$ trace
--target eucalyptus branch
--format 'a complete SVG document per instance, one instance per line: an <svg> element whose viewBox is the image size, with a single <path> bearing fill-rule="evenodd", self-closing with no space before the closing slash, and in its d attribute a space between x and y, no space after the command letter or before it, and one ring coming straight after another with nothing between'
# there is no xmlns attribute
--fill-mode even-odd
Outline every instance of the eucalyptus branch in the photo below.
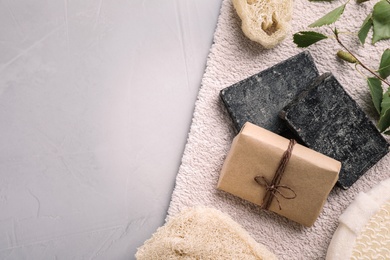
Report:
<svg viewBox="0 0 390 260"><path fill-rule="evenodd" d="M344 48L356 61L356 63L363 67L365 69L372 74L377 78L390 87L390 83L388 82L384 79L378 74L371 69L365 65L349 50L343 43L340 39L338 35L338 33L334 33L336 41L338 42L340 46Z"/></svg>
<svg viewBox="0 0 390 260"><path fill-rule="evenodd" d="M323 40L328 39L335 39L342 49L337 52L337 56L347 62L354 64L356 70L366 78L373 104L379 116L377 127L380 132L390 135L390 130L386 131L390 126L390 84L388 80L390 77L390 48L387 47L382 54L378 70L371 69L360 61L358 57L345 45L340 38L340 32L335 28L331 37L315 31L303 31L295 33L293 39L294 43L299 47L304 48ZM372 28L372 44L382 40L386 40L390 39L390 0L378 0L373 9L367 16L357 34L357 36L361 44L364 45L369 32ZM327 13L316 21L309 25L310 28L320 27L333 24L341 17L346 7L350 0ZM363 69L374 76L369 77L359 69ZM384 92L382 84L388 85L388 90ZM359 4L370 0L355 0Z"/></svg>

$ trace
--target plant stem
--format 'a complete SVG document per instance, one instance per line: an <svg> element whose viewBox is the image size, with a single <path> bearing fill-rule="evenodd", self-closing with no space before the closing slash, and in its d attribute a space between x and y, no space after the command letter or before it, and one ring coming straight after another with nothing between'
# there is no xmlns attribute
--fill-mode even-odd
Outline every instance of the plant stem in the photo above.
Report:
<svg viewBox="0 0 390 260"><path fill-rule="evenodd" d="M349 53L356 59L357 63L372 74L384 83L390 87L390 83L388 82L384 79L378 74L376 73L372 70L366 66L350 51L341 41L337 33L335 33L335 38L340 45Z"/></svg>

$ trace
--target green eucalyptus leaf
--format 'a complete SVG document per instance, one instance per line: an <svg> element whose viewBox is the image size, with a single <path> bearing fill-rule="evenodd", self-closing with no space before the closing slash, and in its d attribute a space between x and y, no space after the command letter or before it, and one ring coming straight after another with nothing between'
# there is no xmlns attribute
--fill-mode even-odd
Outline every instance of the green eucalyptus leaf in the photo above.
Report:
<svg viewBox="0 0 390 260"><path fill-rule="evenodd" d="M372 15L373 25L373 32L374 30L373 38L372 40L373 44L380 40L389 39L390 37L390 3L386 0L382 0L375 4Z"/></svg>
<svg viewBox="0 0 390 260"><path fill-rule="evenodd" d="M390 5L389 1L385 0L382 0L377 3L376 3L374 7L373 14L374 19L382 23L384 23L386 24L390 22L390 18L389 13L390 9Z"/></svg>
<svg viewBox="0 0 390 260"><path fill-rule="evenodd" d="M379 121L377 126L380 131L380 132L384 132L386 129L390 127L390 92L389 90L383 95L383 99L381 105L381 113Z"/></svg>
<svg viewBox="0 0 390 260"><path fill-rule="evenodd" d="M386 129L390 127L390 108L388 108L380 118L379 122L378 123L378 128L380 132L384 132Z"/></svg>
<svg viewBox="0 0 390 260"><path fill-rule="evenodd" d="M378 78L372 77L367 79L367 83L368 83L372 100L375 107L379 115L381 114L381 104L383 96L383 91L382 87L381 82Z"/></svg>
<svg viewBox="0 0 390 260"><path fill-rule="evenodd" d="M333 23L337 21L340 17L344 11L346 4L343 4L343 5L333 10L322 17L313 23L308 26L311 27L319 27L324 25L328 25Z"/></svg>
<svg viewBox="0 0 390 260"><path fill-rule="evenodd" d="M384 114L384 109L390 108L390 87L383 95L381 106L381 116L382 114L383 112Z"/></svg>
<svg viewBox="0 0 390 260"><path fill-rule="evenodd" d="M380 76L385 79L390 75L390 50L389 48L385 50L382 55L378 72L379 72Z"/></svg>
<svg viewBox="0 0 390 260"><path fill-rule="evenodd" d="M311 45L321 40L329 38L325 35L317 32L311 31L300 31L302 32L295 33L293 36L293 40L296 45L301 48L310 46Z"/></svg>
<svg viewBox="0 0 390 260"><path fill-rule="evenodd" d="M361 43L364 44L369 31L373 25L372 16L370 13L364 21L358 33L358 37Z"/></svg>

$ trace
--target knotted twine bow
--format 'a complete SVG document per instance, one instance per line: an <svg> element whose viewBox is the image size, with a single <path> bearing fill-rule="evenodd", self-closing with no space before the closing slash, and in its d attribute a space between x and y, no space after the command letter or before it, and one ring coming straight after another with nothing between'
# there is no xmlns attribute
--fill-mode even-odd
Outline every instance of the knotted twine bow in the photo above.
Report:
<svg viewBox="0 0 390 260"><path fill-rule="evenodd" d="M291 188L285 185L280 185L280 182L286 167L288 163L292 153L293 148L296 143L295 139L291 139L288 148L284 153L274 176L271 183L268 182L264 176L257 176L253 179L260 185L266 187L266 193L263 199L263 203L261 207L268 210L270 206L273 199L274 198L277 200L280 211L282 209L281 205L277 195L279 194L281 196L285 199L295 199L296 195L295 191ZM292 196L288 196L283 194L280 190L281 188L289 190L294 194Z"/></svg>

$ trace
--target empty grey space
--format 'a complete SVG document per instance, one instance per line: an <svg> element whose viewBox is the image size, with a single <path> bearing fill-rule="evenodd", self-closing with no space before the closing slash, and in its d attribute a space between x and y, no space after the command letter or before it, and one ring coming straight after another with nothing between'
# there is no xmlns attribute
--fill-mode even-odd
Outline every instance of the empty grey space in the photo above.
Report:
<svg viewBox="0 0 390 260"><path fill-rule="evenodd" d="M191 122L195 102L212 42L221 4L221 0L187 0L143 1L139 0L33 1L18 0L14 1L0 1L0 245L0 259L133 259L137 248L164 223Z"/></svg>

